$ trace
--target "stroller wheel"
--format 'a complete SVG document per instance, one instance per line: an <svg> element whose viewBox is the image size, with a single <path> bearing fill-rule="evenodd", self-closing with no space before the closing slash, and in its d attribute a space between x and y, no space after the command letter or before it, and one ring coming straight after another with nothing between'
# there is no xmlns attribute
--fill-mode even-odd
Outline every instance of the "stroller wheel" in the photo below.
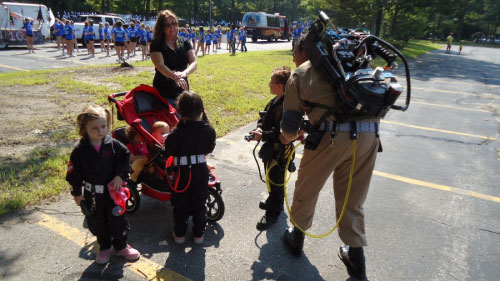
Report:
<svg viewBox="0 0 500 281"><path fill-rule="evenodd" d="M130 191L130 197L127 201L126 210L127 213L131 214L138 210L140 206L141 200L140 195L137 189L137 185L131 181L128 182L128 187Z"/></svg>
<svg viewBox="0 0 500 281"><path fill-rule="evenodd" d="M207 206L207 219L212 222L218 221L219 220L223 217L225 209L224 203L221 196L217 190L209 186L208 191L208 195L206 204Z"/></svg>

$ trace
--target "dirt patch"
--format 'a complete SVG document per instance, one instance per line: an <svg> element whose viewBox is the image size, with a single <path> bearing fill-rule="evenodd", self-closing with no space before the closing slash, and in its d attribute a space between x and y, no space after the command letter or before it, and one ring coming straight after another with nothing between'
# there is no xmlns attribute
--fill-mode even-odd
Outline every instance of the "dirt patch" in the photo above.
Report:
<svg viewBox="0 0 500 281"><path fill-rule="evenodd" d="M52 84L43 84L45 85L23 86L17 85L0 89L2 93L0 96L0 113L4 119L0 124L0 161L4 164L11 161L21 160L30 152L34 149L44 146L53 146L58 138L58 134L63 134L67 135L74 127L74 121L76 114L75 110L79 110L91 101L91 96L74 95L63 92L55 92Z"/></svg>
<svg viewBox="0 0 500 281"><path fill-rule="evenodd" d="M149 71L154 74L154 68L150 67L124 67L116 66L114 67L107 67L93 68L78 70L78 75L74 79L82 82L89 83L90 80L93 84L100 85L104 85L112 90L116 90L120 89L121 85L112 81L114 77L117 77L123 75L131 75L138 74L145 71Z"/></svg>

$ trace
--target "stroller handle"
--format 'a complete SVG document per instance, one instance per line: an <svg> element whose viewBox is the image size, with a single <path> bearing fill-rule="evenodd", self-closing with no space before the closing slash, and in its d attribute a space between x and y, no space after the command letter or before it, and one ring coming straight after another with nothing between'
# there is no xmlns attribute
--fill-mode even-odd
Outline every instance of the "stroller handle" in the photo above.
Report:
<svg viewBox="0 0 500 281"><path fill-rule="evenodd" d="M108 101L111 102L112 102L116 104L117 100L116 102L116 97L120 97L125 95L129 92L118 92L108 96Z"/></svg>

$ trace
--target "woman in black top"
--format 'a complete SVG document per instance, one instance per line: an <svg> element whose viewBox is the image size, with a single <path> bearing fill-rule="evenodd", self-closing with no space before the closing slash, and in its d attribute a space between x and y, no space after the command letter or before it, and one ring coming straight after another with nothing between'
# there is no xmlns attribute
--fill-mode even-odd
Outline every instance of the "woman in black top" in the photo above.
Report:
<svg viewBox="0 0 500 281"><path fill-rule="evenodd" d="M178 37L178 21L176 15L169 10L164 10L159 13L157 19L154 29L154 36L151 45L151 59L155 66L155 73L153 85L169 103L175 106L175 100L183 90L188 90L189 86L187 77L197 69L197 61L190 41L184 38Z"/></svg>

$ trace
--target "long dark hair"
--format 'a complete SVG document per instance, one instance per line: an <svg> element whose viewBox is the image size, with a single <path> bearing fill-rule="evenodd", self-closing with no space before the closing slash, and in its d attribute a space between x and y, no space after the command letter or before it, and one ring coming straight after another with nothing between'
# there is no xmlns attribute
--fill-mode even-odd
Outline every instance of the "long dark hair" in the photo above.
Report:
<svg viewBox="0 0 500 281"><path fill-rule="evenodd" d="M156 24L155 22L155 24L153 32L153 40L160 40L157 42L161 42L165 40L165 34L164 30L167 19L171 17L175 19L175 22L179 22L176 16L172 11L168 10L164 10L158 13Z"/></svg>
<svg viewBox="0 0 500 281"><path fill-rule="evenodd" d="M177 103L177 110L179 114L183 117L188 118L192 120L195 120L202 115L202 120L209 124L209 120L205 112L203 102L200 96L195 92L185 90L181 93L178 98Z"/></svg>

